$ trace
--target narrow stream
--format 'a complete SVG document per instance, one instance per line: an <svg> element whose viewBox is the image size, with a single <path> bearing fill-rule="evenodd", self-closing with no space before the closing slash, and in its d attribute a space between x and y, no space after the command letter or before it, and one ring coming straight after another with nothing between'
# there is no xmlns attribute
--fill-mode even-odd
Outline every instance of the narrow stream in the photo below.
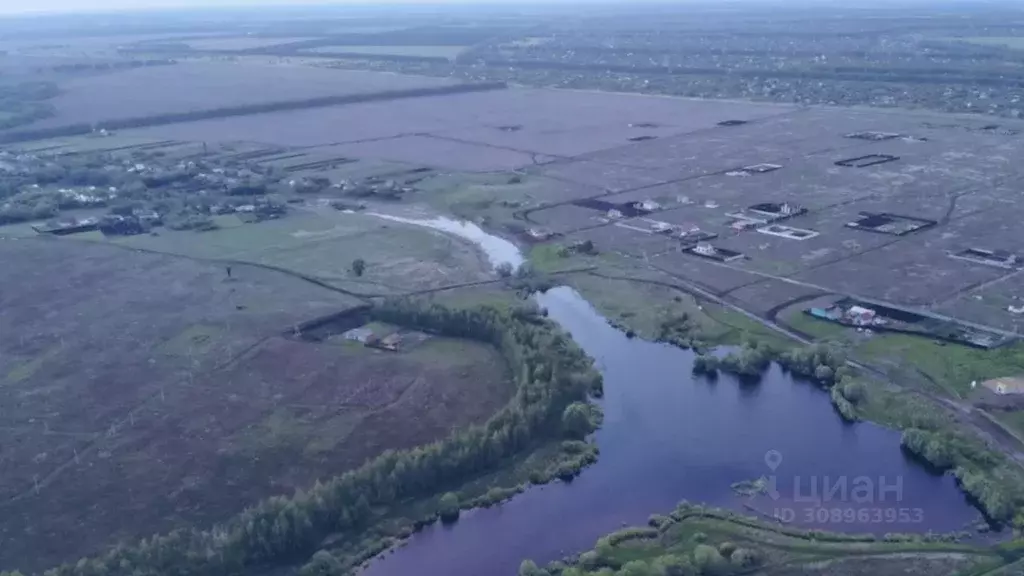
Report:
<svg viewBox="0 0 1024 576"><path fill-rule="evenodd" d="M500 507L470 511L451 527L437 524L412 537L405 546L369 564L363 576L403 576L421 574L453 576L514 575L523 558L543 563L592 547L597 538L624 525L643 524L650 514L668 512L682 499L743 510L745 502L766 513L777 513L799 525L843 532L913 532L958 530L978 516L949 475L935 475L906 458L900 448L900 433L867 423L847 424L834 412L827 394L812 384L796 381L774 366L758 383L745 383L725 375L713 381L691 375L693 354L671 346L629 338L613 327L575 291L561 286L537 297L538 301L596 362L605 381L604 424L595 436L602 453L598 462L570 484L558 483L533 488ZM763 476L774 477L776 498L761 496L752 501L734 494L730 484ZM493 262L504 255L488 252Z"/></svg>
<svg viewBox="0 0 1024 576"><path fill-rule="evenodd" d="M487 256L493 267L505 263L510 265L515 269L524 263L524 257L516 245L502 238L487 233L474 223L455 220L444 217L438 217L431 219L413 219L379 213L369 213L369 215L380 218L401 223L426 227L448 233L468 240L478 245Z"/></svg>

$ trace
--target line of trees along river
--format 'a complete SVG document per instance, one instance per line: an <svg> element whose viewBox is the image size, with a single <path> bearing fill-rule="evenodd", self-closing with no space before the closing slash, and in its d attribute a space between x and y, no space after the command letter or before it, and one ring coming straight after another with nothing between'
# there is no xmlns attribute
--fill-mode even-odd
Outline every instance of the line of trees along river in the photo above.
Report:
<svg viewBox="0 0 1024 576"><path fill-rule="evenodd" d="M454 309L407 300L382 303L370 311L371 318L448 336L489 342L500 350L515 373L517 388L514 398L484 425L460 430L444 440L407 451L388 451L359 468L290 496L269 498L212 530L182 530L144 540L134 545L121 545L103 555L50 570L45 576L220 576L241 574L252 567L303 562L327 536L339 534L358 540L378 509L411 499L433 496L501 466L505 460L547 441L562 438L567 432L579 436L580 429L564 430L563 417L569 407L601 389L601 377L590 360L573 341L534 307Z"/></svg>

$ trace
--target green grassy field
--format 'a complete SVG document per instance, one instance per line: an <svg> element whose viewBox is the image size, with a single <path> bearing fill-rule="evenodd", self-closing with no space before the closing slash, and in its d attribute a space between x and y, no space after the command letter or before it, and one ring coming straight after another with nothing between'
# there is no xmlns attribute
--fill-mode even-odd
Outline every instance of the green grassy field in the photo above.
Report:
<svg viewBox="0 0 1024 576"><path fill-rule="evenodd" d="M490 266L472 244L442 233L359 214L345 214L328 208L320 210L297 210L281 219L243 225L235 215L218 216L219 229L206 232L159 230L158 234L107 238L76 235L61 239L67 241L90 240L208 260L234 260L278 267L320 279L340 288L366 294L395 294L426 288L491 279ZM365 260L366 268L362 277L352 273L352 262L357 258ZM20 227L9 227L14 234L27 235L28 231Z"/></svg>
<svg viewBox="0 0 1024 576"><path fill-rule="evenodd" d="M926 338L899 334L879 334L857 347L855 354L871 360L886 362L918 370L943 391L957 398L964 398L970 393L972 381L979 381L1002 376L1014 376L1024 373L1024 344L1013 344L993 350L983 350L950 344L943 344Z"/></svg>
<svg viewBox="0 0 1024 576"><path fill-rule="evenodd" d="M533 246L529 253L529 261L538 271L549 272L590 267L597 268L592 272L582 272L558 276L558 281L577 290L609 320L647 339L656 339L660 336L662 321L686 314L704 343L712 345L738 345L748 339L757 339L781 348L793 346L793 341L742 313L717 304L701 300L680 289L671 287L673 279L661 273L643 269L634 262L612 253L564 256L560 252L562 245L556 241Z"/></svg>
<svg viewBox="0 0 1024 576"><path fill-rule="evenodd" d="M1024 438L1024 411L1017 410L1019 411L1001 412L995 413L994 417L1006 426L1012 430L1020 437Z"/></svg>
<svg viewBox="0 0 1024 576"><path fill-rule="evenodd" d="M828 341L845 339L855 332L850 329L834 323L816 319L803 312L803 308L799 307L780 315L780 320L795 330L811 336L816 339Z"/></svg>
<svg viewBox="0 0 1024 576"><path fill-rule="evenodd" d="M354 307L362 301L279 271L234 263L230 279L220 258L270 263L316 276L336 275L346 286L375 290L378 282L395 281L412 290L426 282L449 283L492 276L473 247L433 231L332 211L323 214L296 212L294 217L202 233L163 231L157 236L83 240L73 236L0 239L5 310L0 319L0 404L10 407L0 420L8 435L0 493L2 503L30 490L37 477L48 498L12 501L0 524L0 533L18 532L0 552L3 566L42 567L88 555L119 540L130 541L180 525L211 525L266 497L310 486L314 479L341 473L390 448L401 448L443 437L457 428L487 420L513 393L502 356L489 345L436 337L396 353L369 349L346 341L306 342L282 336L299 323ZM55 526L73 526L84 535L53 553ZM348 267L355 256L367 259L367 279L350 278ZM85 513L91 505L121 512L97 516ZM114 482L137 495L126 504ZM171 254L141 252L124 248L146 248ZM146 497L161 494L159 505Z"/></svg>
<svg viewBox="0 0 1024 576"><path fill-rule="evenodd" d="M528 176L511 173L495 173L491 174L437 174L417 184L422 198L433 207L445 213L476 222L486 222L489 227L496 229L511 226L524 226L523 222L515 220L513 215L518 208L543 202L543 190L539 182Z"/></svg>

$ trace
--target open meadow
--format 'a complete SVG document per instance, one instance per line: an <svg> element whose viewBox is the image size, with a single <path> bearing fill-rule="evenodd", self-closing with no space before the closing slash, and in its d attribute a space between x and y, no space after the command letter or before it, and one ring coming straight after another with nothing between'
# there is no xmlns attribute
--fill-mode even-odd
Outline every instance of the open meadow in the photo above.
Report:
<svg viewBox="0 0 1024 576"><path fill-rule="evenodd" d="M0 565L39 568L91 554L110 544L176 528L218 522L266 496L286 493L359 465L387 448L408 448L471 423L483 421L508 400L512 390L500 354L483 344L442 338L409 339L418 342L397 353L376 350L339 338L319 342L293 338L294 325L359 305L359 301L287 275L251 266L234 265L229 279L223 266L179 257L141 253L112 246L63 240L0 239L0 258L5 262L0 300L0 426L4 431L0 534L3 540Z"/></svg>
<svg viewBox="0 0 1024 576"><path fill-rule="evenodd" d="M233 107L336 96L344 96L452 85L454 81L438 78L415 77L373 72L347 71L283 64L236 63L195 61L163 66L145 67L70 78L60 83L61 93L50 102L55 108L55 115L27 126L32 129L53 128L76 124L140 118L168 114L178 114Z"/></svg>

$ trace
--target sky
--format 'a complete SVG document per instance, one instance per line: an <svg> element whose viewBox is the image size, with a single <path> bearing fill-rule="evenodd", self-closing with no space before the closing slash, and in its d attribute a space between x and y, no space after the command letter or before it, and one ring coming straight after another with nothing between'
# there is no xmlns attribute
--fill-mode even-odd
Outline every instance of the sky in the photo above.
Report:
<svg viewBox="0 0 1024 576"><path fill-rule="evenodd" d="M499 3L506 0L29 0L0 0L0 14L51 13L64 13L178 8L217 7L243 7L274 6L367 4L377 5L396 4L440 4Z"/></svg>

